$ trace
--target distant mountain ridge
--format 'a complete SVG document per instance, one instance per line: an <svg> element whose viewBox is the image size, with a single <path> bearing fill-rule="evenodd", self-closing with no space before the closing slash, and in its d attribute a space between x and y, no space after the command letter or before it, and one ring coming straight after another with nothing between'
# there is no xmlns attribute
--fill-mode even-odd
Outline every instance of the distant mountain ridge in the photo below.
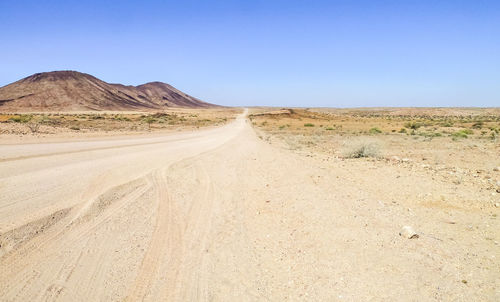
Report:
<svg viewBox="0 0 500 302"><path fill-rule="evenodd" d="M218 106L204 102L181 91L168 84L160 82L152 82L136 86L128 86L120 84L113 84L107 83L91 75L75 71L54 71L50 72L37 73L0 88L0 111L78 111L95 110L99 111L106 110L134 110L163 109L171 107L206 108Z"/></svg>

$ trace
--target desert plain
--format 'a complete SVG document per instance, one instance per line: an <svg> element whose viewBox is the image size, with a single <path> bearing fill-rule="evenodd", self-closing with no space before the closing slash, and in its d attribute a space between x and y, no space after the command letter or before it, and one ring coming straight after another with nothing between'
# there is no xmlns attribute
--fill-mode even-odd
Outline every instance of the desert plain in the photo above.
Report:
<svg viewBox="0 0 500 302"><path fill-rule="evenodd" d="M314 108L214 108L202 109L174 109L139 112L3 112L0 116L0 300L5 301L499 301L500 293L500 108L368 108L346 109Z"/></svg>

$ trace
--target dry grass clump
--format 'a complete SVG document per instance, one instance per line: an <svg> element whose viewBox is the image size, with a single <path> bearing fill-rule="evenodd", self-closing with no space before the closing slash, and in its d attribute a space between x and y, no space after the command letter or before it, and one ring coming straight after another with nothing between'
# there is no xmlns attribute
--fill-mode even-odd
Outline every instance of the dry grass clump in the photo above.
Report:
<svg viewBox="0 0 500 302"><path fill-rule="evenodd" d="M377 142L369 141L357 141L355 142L350 142L345 145L343 154L347 158L357 158L378 157L380 154L380 146Z"/></svg>
<svg viewBox="0 0 500 302"><path fill-rule="evenodd" d="M31 133L38 133L40 127L40 123L34 122L29 122L25 124L27 125L26 126L30 129Z"/></svg>

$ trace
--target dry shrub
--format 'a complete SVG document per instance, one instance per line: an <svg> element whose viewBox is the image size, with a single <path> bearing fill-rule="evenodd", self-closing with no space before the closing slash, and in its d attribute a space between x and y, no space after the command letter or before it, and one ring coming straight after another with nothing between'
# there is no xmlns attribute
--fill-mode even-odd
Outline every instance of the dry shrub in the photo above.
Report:
<svg viewBox="0 0 500 302"><path fill-rule="evenodd" d="M381 148L379 143L374 141L364 140L360 140L358 141L349 141L344 144L344 151L343 153L345 157L350 158L356 158L377 157L380 155L380 150Z"/></svg>
<svg viewBox="0 0 500 302"><path fill-rule="evenodd" d="M25 124L27 125L26 126L30 129L31 133L36 134L34 133L38 133L40 125L39 123L35 122L29 122Z"/></svg>

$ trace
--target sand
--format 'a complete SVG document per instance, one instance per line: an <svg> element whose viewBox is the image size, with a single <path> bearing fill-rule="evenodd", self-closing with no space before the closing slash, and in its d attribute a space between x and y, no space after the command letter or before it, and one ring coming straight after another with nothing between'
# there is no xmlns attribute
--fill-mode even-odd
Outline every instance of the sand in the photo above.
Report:
<svg viewBox="0 0 500 302"><path fill-rule="evenodd" d="M185 133L181 132L149 137L141 136L66 142L0 145L0 300L7 301L313 301L498 301L500 297L500 232L499 207L471 205L478 195L472 186L460 186L404 164L391 164L374 160L348 160L319 155L305 156L270 144L260 139L245 116L241 115L234 121L222 127ZM412 239L398 235L404 226L410 226L419 236Z"/></svg>

